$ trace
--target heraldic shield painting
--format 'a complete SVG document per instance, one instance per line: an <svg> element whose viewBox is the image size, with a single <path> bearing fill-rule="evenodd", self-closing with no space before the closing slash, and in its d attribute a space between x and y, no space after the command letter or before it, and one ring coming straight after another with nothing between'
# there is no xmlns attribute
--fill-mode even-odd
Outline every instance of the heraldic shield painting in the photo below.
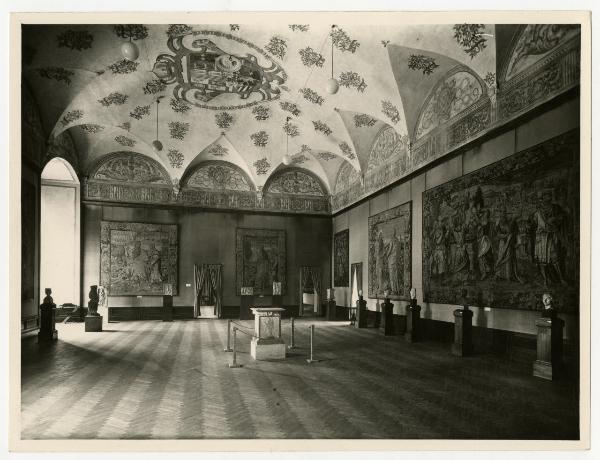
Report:
<svg viewBox="0 0 600 460"><path fill-rule="evenodd" d="M163 284L172 284L173 295L177 295L177 256L178 246L176 225L169 225L102 221L101 226L101 282L108 290L109 296L146 295L163 295Z"/></svg>
<svg viewBox="0 0 600 460"><path fill-rule="evenodd" d="M425 300L429 302L459 304L462 300L462 291L466 290L468 303L499 308L539 309L539 300L543 293L550 292L554 298L556 310L571 311L578 309L579 263L579 146L577 133L571 133L551 140L530 150L518 153L506 159L428 191L424 192L423 233L423 267Z"/></svg>
<svg viewBox="0 0 600 460"><path fill-rule="evenodd" d="M236 274L237 294L241 295L242 287L253 287L253 295L273 295L273 282L282 282L282 294L285 294L286 252L286 243L285 230L250 229L238 228L236 234Z"/></svg>
<svg viewBox="0 0 600 460"><path fill-rule="evenodd" d="M369 230L368 277L369 298L384 298L386 291L389 291L389 298L397 300L408 300L410 296L411 282L411 256L412 252L411 223L412 208L409 202L378 214L369 218L368 226Z"/></svg>
<svg viewBox="0 0 600 460"><path fill-rule="evenodd" d="M168 48L175 54L160 54L156 59L153 70L156 76L168 85L175 84L173 92L178 99L182 99L201 108L220 110L228 110L251 106L261 102L279 98L281 91L280 87L287 79L287 75L281 66L269 57L266 52L252 43L232 34L208 30L194 31L188 30L170 34L167 43ZM218 96L223 96L218 98L218 104L212 100Z"/></svg>

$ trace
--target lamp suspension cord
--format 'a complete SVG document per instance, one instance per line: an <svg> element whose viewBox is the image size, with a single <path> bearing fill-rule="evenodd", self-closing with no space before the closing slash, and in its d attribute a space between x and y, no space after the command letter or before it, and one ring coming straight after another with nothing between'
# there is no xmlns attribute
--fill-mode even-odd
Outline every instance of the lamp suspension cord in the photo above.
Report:
<svg viewBox="0 0 600 460"><path fill-rule="evenodd" d="M333 36L331 33L331 77L333 80L334 70L334 49ZM331 31L333 34L333 30L335 27L335 25L332 26L332 31Z"/></svg>
<svg viewBox="0 0 600 460"><path fill-rule="evenodd" d="M159 120L158 122L159 116L159 112L158 114L159 108L159 100L158 98L156 102L157 104L156 121L156 138L158 141L158 126Z"/></svg>

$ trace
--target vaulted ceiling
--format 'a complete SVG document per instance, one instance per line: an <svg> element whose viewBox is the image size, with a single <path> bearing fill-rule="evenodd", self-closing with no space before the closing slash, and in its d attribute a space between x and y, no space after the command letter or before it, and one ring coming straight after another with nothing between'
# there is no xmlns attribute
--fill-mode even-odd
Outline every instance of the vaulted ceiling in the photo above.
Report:
<svg viewBox="0 0 600 460"><path fill-rule="evenodd" d="M149 156L162 164L173 179L178 179L201 161L227 160L242 169L259 188L281 167L284 156L288 151L295 166L312 171L332 193L339 169L351 167L357 175L367 170L371 148L382 128L389 127L409 141L424 129L419 117L426 102L450 73L461 71L480 82L494 80L496 69L495 26L475 25L458 30L454 25L348 26L327 26L272 24L262 26L238 24L202 25L163 25L124 27L112 25L42 25L25 27L23 37L23 76L37 102L45 131L50 139L68 131L74 142L83 175L104 156L119 151L130 151ZM124 59L120 48L130 37L141 51L137 60ZM333 70L333 74L341 85L337 94L329 94L326 89ZM151 145L157 137L157 99L162 96L158 105L158 138L164 146L156 152ZM474 91L467 83L462 101L467 105Z"/></svg>

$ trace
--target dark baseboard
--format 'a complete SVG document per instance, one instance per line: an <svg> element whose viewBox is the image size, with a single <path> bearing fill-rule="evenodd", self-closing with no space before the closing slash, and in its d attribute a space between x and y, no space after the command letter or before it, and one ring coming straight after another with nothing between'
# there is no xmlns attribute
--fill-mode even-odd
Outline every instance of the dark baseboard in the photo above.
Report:
<svg viewBox="0 0 600 460"><path fill-rule="evenodd" d="M35 315L31 316L23 317L21 319L21 332L24 333L34 330L39 329L39 316Z"/></svg>
<svg viewBox="0 0 600 460"><path fill-rule="evenodd" d="M158 306L156 307L108 307L108 321L111 322L125 321L146 320L162 320L163 316L163 307ZM173 319L193 319L194 306L173 306Z"/></svg>

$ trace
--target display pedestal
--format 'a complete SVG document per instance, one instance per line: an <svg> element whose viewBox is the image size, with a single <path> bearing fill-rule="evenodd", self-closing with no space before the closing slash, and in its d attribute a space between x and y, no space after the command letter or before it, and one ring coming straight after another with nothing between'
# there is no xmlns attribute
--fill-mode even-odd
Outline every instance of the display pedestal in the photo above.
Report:
<svg viewBox="0 0 600 460"><path fill-rule="evenodd" d="M356 302L356 315L355 328L367 328L367 302L361 297Z"/></svg>
<svg viewBox="0 0 600 460"><path fill-rule="evenodd" d="M85 319L85 332L100 332L102 331L102 327L103 317L101 316L86 316Z"/></svg>
<svg viewBox="0 0 600 460"><path fill-rule="evenodd" d="M255 319L255 325L254 336L251 341L251 356L256 360L281 360L286 358L286 346L281 337L281 313L286 310L282 308L251 308Z"/></svg>
<svg viewBox="0 0 600 460"><path fill-rule="evenodd" d="M564 321L552 314L550 317L543 317L536 320L537 334L537 358L533 365L533 376L548 380L552 380L556 378L560 375L562 364L562 349Z"/></svg>
<svg viewBox="0 0 600 460"><path fill-rule="evenodd" d="M452 346L452 353L453 355L462 357L471 354L472 350L472 322L473 312L468 309L458 309L454 311L455 322L454 333L454 342Z"/></svg>
<svg viewBox="0 0 600 460"><path fill-rule="evenodd" d="M326 319L329 321L335 321L336 319L336 303L335 299L328 299L326 305Z"/></svg>
<svg viewBox="0 0 600 460"><path fill-rule="evenodd" d="M406 325L405 340L408 342L415 342L419 340L420 336L420 315L421 307L417 305L416 300L413 300L406 310Z"/></svg>
<svg viewBox="0 0 600 460"><path fill-rule="evenodd" d="M167 322L172 322L173 320L173 296L171 295L163 295L162 321Z"/></svg>
<svg viewBox="0 0 600 460"><path fill-rule="evenodd" d="M56 305L53 303L48 303L44 302L40 307L40 329L38 333L38 342L45 342L50 341L57 340L58 336L58 332L55 328L56 316Z"/></svg>
<svg viewBox="0 0 600 460"><path fill-rule="evenodd" d="M390 299L385 299L384 303L381 304L381 318L379 327L382 333L387 336L394 335L393 312L393 304L388 300Z"/></svg>
<svg viewBox="0 0 600 460"><path fill-rule="evenodd" d="M240 320L252 319L251 307L254 302L254 295L241 295L240 314Z"/></svg>

